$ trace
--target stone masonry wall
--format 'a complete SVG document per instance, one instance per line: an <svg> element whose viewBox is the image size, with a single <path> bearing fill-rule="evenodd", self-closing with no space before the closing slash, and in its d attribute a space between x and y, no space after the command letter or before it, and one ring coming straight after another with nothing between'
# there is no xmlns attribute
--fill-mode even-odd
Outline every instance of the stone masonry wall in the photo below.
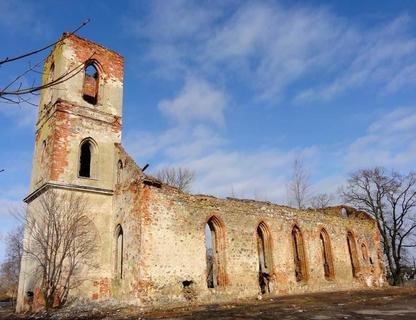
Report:
<svg viewBox="0 0 416 320"><path fill-rule="evenodd" d="M123 228L125 267L123 271L123 279L113 287L114 297L150 306L177 305L192 303L215 303L257 297L259 293L259 265L256 232L259 222L264 222L270 230L272 253L271 295L281 295L307 292L358 289L385 285L384 271L378 233L374 221L365 214L348 209L350 214L347 218L340 215L341 206L323 211L302 211L269 203L250 200L220 199L209 196L185 194L167 185L161 185L141 174L140 168L134 169L135 164L123 151L119 155L125 165L122 170L122 178L116 189L114 229L119 223ZM225 285L217 288L207 288L205 225L212 216L216 216L224 226L225 254ZM299 226L304 239L308 280L296 282L291 231L294 225ZM326 230L330 239L335 274L333 280L327 280L324 276L322 252L319 235L322 228ZM353 276L347 241L347 231L352 232L355 238L359 263L358 276ZM360 247L364 243L367 248L369 257L365 260Z"/></svg>

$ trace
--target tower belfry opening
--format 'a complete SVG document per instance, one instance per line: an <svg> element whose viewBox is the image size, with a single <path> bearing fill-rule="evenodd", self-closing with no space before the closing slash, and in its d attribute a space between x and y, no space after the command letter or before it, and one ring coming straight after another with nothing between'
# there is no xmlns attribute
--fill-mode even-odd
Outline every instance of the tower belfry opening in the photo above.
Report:
<svg viewBox="0 0 416 320"><path fill-rule="evenodd" d="M98 83L99 75L98 71L96 67L93 63L86 64L85 71L83 89L83 99L87 102L91 104L95 105L97 104L98 88Z"/></svg>

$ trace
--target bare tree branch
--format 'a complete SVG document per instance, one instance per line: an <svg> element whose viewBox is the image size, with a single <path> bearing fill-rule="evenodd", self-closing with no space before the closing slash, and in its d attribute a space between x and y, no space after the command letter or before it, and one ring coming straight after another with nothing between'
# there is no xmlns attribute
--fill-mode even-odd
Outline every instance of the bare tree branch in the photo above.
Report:
<svg viewBox="0 0 416 320"><path fill-rule="evenodd" d="M11 58L7 57L5 59L1 60L0 61L0 66L3 64L8 63L25 58L32 55L36 54L54 46L65 39L66 38L76 33L77 32L87 24L91 21L89 18L86 20L79 26L71 32L66 34L64 37L58 40L39 49L34 50Z"/></svg>
<svg viewBox="0 0 416 320"><path fill-rule="evenodd" d="M17 104L26 103L30 105L37 106L33 103L26 96L30 94L33 95L38 95L41 90L55 86L68 80L83 70L84 64L81 64L67 71L55 79L50 80L43 84L37 84L34 80L31 85L22 85L27 76L33 73L41 74L45 73L36 69L43 64L44 60L42 60L34 64L30 64L23 72L19 74L2 88L0 88L0 101L7 104ZM60 43L78 31L91 21L88 19L70 33L66 33L60 39L39 49L11 58L8 57L0 61L0 68L2 64L13 62L33 55L43 51Z"/></svg>
<svg viewBox="0 0 416 320"><path fill-rule="evenodd" d="M168 167L158 171L156 174L156 177L163 182L172 186L176 187L182 191L188 191L195 177L195 172L187 168L175 167Z"/></svg>
<svg viewBox="0 0 416 320"><path fill-rule="evenodd" d="M325 193L321 193L316 195L311 199L311 208L319 210L327 208L331 203L333 200L333 196L329 194Z"/></svg>
<svg viewBox="0 0 416 320"><path fill-rule="evenodd" d="M306 208L309 198L310 188L311 186L309 181L310 177L310 173L305 166L303 160L298 156L293 163L292 172L292 176L287 186L288 194L288 199L289 205L293 205L299 209L303 209Z"/></svg>
<svg viewBox="0 0 416 320"><path fill-rule="evenodd" d="M20 265L23 252L23 226L21 225L10 231L4 240L4 243L6 247L6 257L4 262L0 266L0 285L3 289L7 291L13 302L16 300L19 277Z"/></svg>
<svg viewBox="0 0 416 320"><path fill-rule="evenodd" d="M77 273L82 265L93 266L91 256L96 252L96 233L92 222L86 215L89 209L89 204L84 197L71 193L59 193L53 190L49 190L40 196L35 205L31 205L25 218L25 228L26 240L24 248L24 254L26 258L31 260L35 267L37 278L46 309L66 304L70 290L80 284L82 280L76 278Z"/></svg>
<svg viewBox="0 0 416 320"><path fill-rule="evenodd" d="M360 170L351 175L346 185L341 191L344 201L366 212L375 219L380 233L387 264L394 285L401 283L401 274L403 257L405 253L405 248L413 247L415 243L416 219L416 173L410 173L406 175L402 175L396 172L386 173L384 169L380 168L374 168L374 169Z"/></svg>

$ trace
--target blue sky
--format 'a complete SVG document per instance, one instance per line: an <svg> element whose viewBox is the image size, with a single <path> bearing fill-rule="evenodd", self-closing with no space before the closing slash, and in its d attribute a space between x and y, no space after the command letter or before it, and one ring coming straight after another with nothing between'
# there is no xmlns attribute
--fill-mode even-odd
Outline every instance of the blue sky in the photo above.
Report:
<svg viewBox="0 0 416 320"><path fill-rule="evenodd" d="M196 170L196 180L191 191L224 196L232 195L286 203L286 185L294 157L301 156L311 172L313 192L336 192L348 173L358 168L380 165L404 172L414 169L416 154L416 3L412 1L172 1L32 1L0 0L0 19L1 57L10 56L40 47L57 39L62 32L72 30L88 17L93 20L78 34L123 54L126 60L125 71L123 123L123 144L140 165L150 164L149 172L168 165L186 166ZM17 206L28 192L33 148L36 108L29 106L18 107L0 104L0 167L6 170L0 174L0 233L4 234L16 224L9 212L11 207ZM0 72L1 85L26 68L28 63L41 61L45 54L23 62L1 66Z"/></svg>

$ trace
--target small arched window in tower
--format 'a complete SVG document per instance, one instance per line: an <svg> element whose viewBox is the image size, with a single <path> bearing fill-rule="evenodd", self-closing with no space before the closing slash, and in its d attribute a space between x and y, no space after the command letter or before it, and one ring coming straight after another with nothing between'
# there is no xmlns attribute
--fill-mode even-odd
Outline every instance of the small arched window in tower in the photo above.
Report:
<svg viewBox="0 0 416 320"><path fill-rule="evenodd" d="M117 165L117 177L116 181L118 185L119 184L121 180L121 175L123 168L123 163L121 159L119 159Z"/></svg>
<svg viewBox="0 0 416 320"><path fill-rule="evenodd" d="M295 269L295 273L296 281L307 281L306 261L306 257L304 247L304 243L302 234L300 229L295 225L292 230L292 237L293 249Z"/></svg>
<svg viewBox="0 0 416 320"><path fill-rule="evenodd" d="M45 160L46 156L46 140L44 140L42 141L41 154L41 164L43 164L46 159Z"/></svg>
<svg viewBox="0 0 416 320"><path fill-rule="evenodd" d="M350 230L347 234L347 242L350 259L352 270L353 277L357 277L358 276L359 266L357 251L355 239L351 231L350 233Z"/></svg>
<svg viewBox="0 0 416 320"><path fill-rule="evenodd" d="M97 104L98 91L99 79L99 74L97 69L95 65L91 62L87 64L86 63L84 75L83 92L83 99L89 103L94 105Z"/></svg>
<svg viewBox="0 0 416 320"><path fill-rule="evenodd" d="M49 82L52 82L54 79L55 65L53 61L50 66L49 77Z"/></svg>
<svg viewBox="0 0 416 320"><path fill-rule="evenodd" d="M90 139L86 139L81 143L80 150L79 171L79 176L82 177L86 178L90 178L94 175L92 174L93 170L93 162L94 146L91 140Z"/></svg>
<svg viewBox="0 0 416 320"><path fill-rule="evenodd" d="M347 208L341 208L340 213L341 216L344 217L348 217L348 213L346 209Z"/></svg>
<svg viewBox="0 0 416 320"><path fill-rule="evenodd" d="M270 283L273 267L271 241L271 236L269 230L267 226L263 221L257 226L257 244L259 264L259 284L260 290L262 294L270 293Z"/></svg>
<svg viewBox="0 0 416 320"><path fill-rule="evenodd" d="M224 286L226 282L225 259L225 248L224 231L224 227L222 223L216 216L212 216L208 221L205 226L205 240L206 252L207 274L207 288L214 288L218 286Z"/></svg>
<svg viewBox="0 0 416 320"><path fill-rule="evenodd" d="M120 224L116 228L116 234L115 242L116 240L115 254L115 273L117 278L121 279L123 276L123 230Z"/></svg>
<svg viewBox="0 0 416 320"><path fill-rule="evenodd" d="M327 280L332 280L334 277L334 270L332 252L329 236L325 229L322 229L320 233L320 238L322 253L323 265L324 275Z"/></svg>

